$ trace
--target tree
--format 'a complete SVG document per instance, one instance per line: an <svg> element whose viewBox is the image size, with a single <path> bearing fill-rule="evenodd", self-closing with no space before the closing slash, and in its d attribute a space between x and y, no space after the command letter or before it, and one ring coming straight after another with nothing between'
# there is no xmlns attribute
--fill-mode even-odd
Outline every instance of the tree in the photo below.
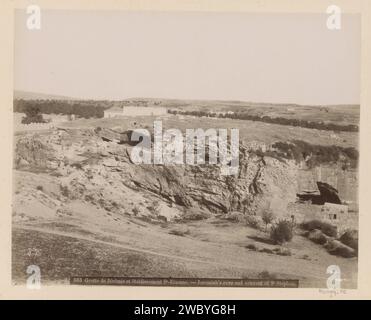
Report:
<svg viewBox="0 0 371 320"><path fill-rule="evenodd" d="M40 112L40 108L34 105L32 105L29 107L24 111L26 115L27 116L23 117L21 122L25 124L36 123L45 123L45 119L44 121L42 114Z"/></svg>
<svg viewBox="0 0 371 320"><path fill-rule="evenodd" d="M262 219L266 226L265 229L267 232L267 228L268 224L269 224L273 221L274 217L274 215L272 211L271 210L267 210L265 211L264 211L262 215Z"/></svg>
<svg viewBox="0 0 371 320"><path fill-rule="evenodd" d="M270 236L273 241L277 244L283 244L284 242L288 242L292 240L293 236L293 231L292 224L290 221L286 220L281 220L271 228L271 232Z"/></svg>

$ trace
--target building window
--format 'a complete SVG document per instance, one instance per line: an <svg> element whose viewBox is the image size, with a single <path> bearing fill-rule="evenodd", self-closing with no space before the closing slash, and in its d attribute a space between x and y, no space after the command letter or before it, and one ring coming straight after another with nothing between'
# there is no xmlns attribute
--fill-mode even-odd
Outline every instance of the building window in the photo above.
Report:
<svg viewBox="0 0 371 320"><path fill-rule="evenodd" d="M329 219L332 220L336 220L337 218L337 214L334 214L330 213L329 215Z"/></svg>

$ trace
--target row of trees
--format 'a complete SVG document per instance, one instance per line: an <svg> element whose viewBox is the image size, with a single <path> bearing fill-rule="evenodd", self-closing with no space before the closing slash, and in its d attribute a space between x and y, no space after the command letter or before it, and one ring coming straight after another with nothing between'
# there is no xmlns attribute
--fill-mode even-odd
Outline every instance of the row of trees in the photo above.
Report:
<svg viewBox="0 0 371 320"><path fill-rule="evenodd" d="M246 112L223 113L219 113L204 111L189 111L169 110L168 112L172 114L190 115L200 117L204 116L209 117L226 118L244 120L258 121L262 122L269 123L299 127L303 127L313 129L326 130L337 131L358 132L359 129L357 125L343 125L332 123L326 123L322 121L311 121L299 119L292 119L280 117L260 116L256 115L252 115Z"/></svg>
<svg viewBox="0 0 371 320"><path fill-rule="evenodd" d="M358 165L359 154L358 150L353 147L344 147L332 145L327 146L311 144L301 140L294 140L290 142L277 142L272 145L273 151L278 156L287 159L292 159L299 163L300 162L305 161L308 167L312 168L321 164L342 163L344 168L356 168Z"/></svg>
<svg viewBox="0 0 371 320"><path fill-rule="evenodd" d="M31 106L24 111L24 112L26 115L27 116L23 117L21 122L24 124L37 123L43 123L47 122L43 119L42 113L41 115L40 110L37 106Z"/></svg>
<svg viewBox="0 0 371 320"><path fill-rule="evenodd" d="M18 100L14 100L13 111L27 114L30 113L35 113L35 110L37 110L42 114L58 114L71 115L73 114L85 118L100 118L104 116L104 110L112 106L113 102L106 101L102 102L90 101L79 101L57 100L24 100L22 99Z"/></svg>

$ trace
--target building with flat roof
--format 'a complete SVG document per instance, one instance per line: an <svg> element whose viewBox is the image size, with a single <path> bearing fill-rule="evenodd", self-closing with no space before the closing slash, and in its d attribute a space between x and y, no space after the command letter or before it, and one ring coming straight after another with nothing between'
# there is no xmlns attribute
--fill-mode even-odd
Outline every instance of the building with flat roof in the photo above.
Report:
<svg viewBox="0 0 371 320"><path fill-rule="evenodd" d="M166 115L167 113L167 109L163 107L140 106L124 106L122 107L113 107L108 109L104 111L104 117L107 118L121 116L133 117L140 116L157 116Z"/></svg>
<svg viewBox="0 0 371 320"><path fill-rule="evenodd" d="M123 116L123 108L121 107L114 106L104 111L104 118L109 118L119 116Z"/></svg>

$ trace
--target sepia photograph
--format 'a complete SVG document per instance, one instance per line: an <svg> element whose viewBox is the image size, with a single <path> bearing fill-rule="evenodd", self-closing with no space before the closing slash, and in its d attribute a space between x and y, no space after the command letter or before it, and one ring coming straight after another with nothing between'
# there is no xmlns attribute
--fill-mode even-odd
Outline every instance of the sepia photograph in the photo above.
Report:
<svg viewBox="0 0 371 320"><path fill-rule="evenodd" d="M46 9L35 4L14 11L14 55L11 280L13 285L34 288L51 285L201 287L358 289L360 114L361 88L361 14L343 13L338 6L324 7L323 13L154 11L72 10Z"/></svg>

